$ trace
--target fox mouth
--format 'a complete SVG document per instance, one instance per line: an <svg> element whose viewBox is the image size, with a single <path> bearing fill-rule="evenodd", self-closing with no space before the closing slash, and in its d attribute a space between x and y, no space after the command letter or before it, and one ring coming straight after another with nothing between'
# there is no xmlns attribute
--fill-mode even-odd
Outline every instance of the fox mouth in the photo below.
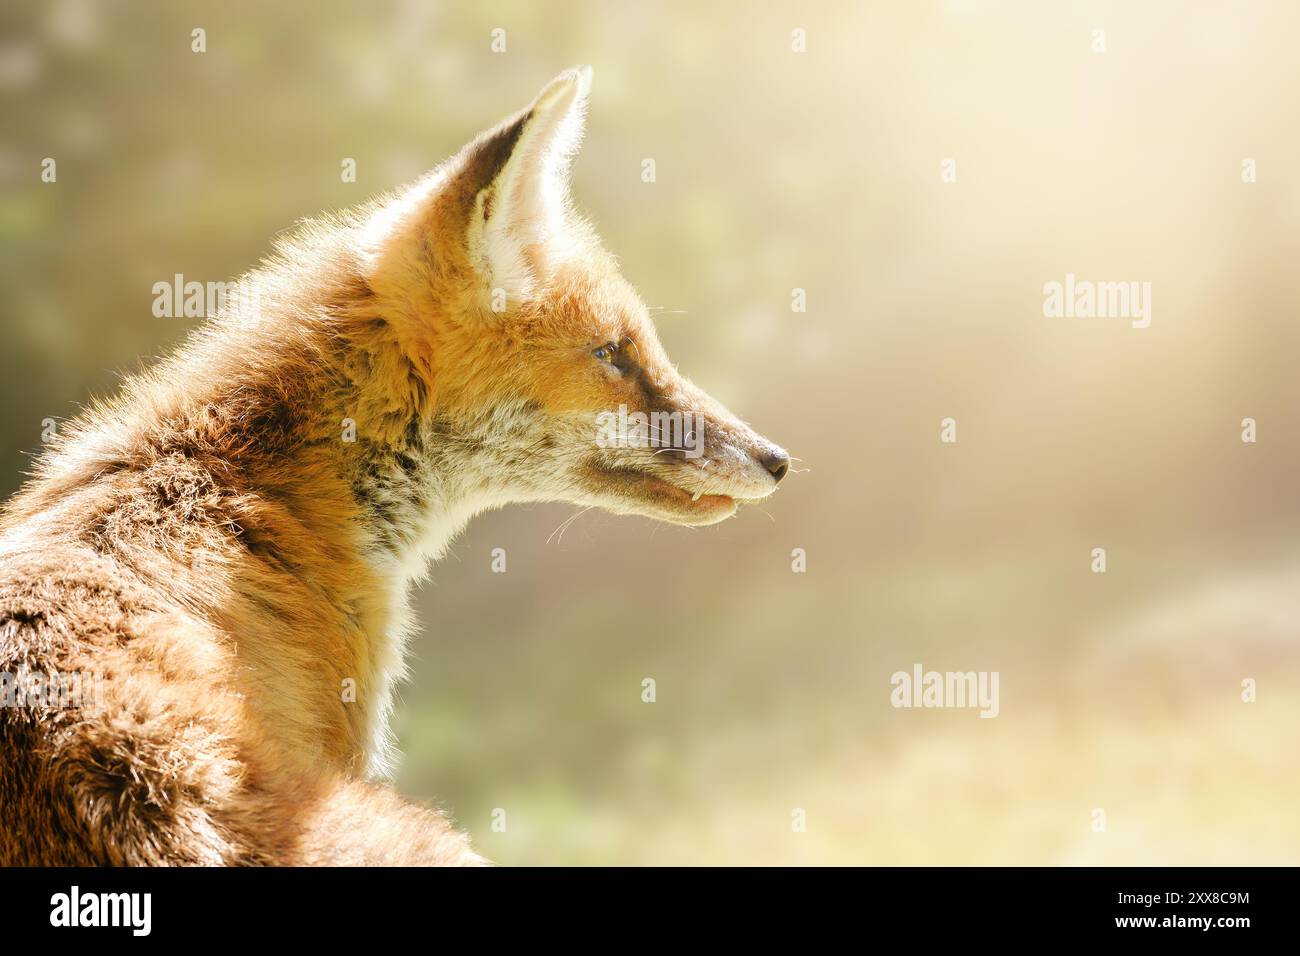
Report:
<svg viewBox="0 0 1300 956"><path fill-rule="evenodd" d="M623 466L616 467L594 464L589 469L595 490L603 494L613 493L625 503L636 506L638 512L678 523L695 525L712 523L723 520L735 513L739 499L728 495L692 492L661 477L639 469Z"/></svg>

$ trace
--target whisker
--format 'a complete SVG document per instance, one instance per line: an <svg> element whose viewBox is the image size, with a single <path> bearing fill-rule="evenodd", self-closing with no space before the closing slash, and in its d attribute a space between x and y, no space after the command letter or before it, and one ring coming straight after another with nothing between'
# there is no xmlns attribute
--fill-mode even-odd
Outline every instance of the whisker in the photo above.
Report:
<svg viewBox="0 0 1300 956"><path fill-rule="evenodd" d="M562 543L564 531L581 516L594 508L596 506L589 506L572 515L563 521L556 529L552 531L546 542L549 545L554 538L557 544ZM555 538L558 532L558 539Z"/></svg>

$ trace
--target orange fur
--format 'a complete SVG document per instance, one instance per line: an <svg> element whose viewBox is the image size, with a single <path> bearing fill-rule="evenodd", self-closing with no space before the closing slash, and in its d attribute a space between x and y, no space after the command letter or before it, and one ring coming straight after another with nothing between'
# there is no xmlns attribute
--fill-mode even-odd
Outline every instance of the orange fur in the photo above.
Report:
<svg viewBox="0 0 1300 956"><path fill-rule="evenodd" d="M378 779L387 759L386 720L393 682L400 677L407 586L473 513L512 501L565 500L694 525L732 515L738 501L768 494L785 470L785 456L676 373L660 346L643 305L567 202L563 169L579 135L590 73L575 69L554 80L528 109L484 134L417 185L343 216L306 225L241 286L255 291L256 308L237 302L170 359L128 382L120 396L88 410L42 458L32 481L6 505L0 529L0 671L102 675L102 698L84 707L19 706L0 708L0 862L8 864L478 863L466 840L440 813L405 803ZM635 448L600 450L592 443L592 415L619 406L696 413L707 423L701 460ZM604 343L616 343L616 362L592 357Z"/></svg>

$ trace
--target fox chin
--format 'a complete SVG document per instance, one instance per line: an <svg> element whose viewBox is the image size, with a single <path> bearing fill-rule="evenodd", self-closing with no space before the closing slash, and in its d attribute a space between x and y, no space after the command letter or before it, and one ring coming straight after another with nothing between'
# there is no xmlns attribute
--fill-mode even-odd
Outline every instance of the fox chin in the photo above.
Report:
<svg viewBox="0 0 1300 956"><path fill-rule="evenodd" d="M511 502L560 501L685 525L710 525L771 494L789 469L789 457L675 370L657 337L645 306L569 200L568 167L581 137L592 72L584 66L556 76L527 107L485 132L414 184L346 213L306 223L236 285L236 294L181 349L63 428L0 518L0 862L6 865L471 864L483 862L445 814L402 800L383 778L394 756L388 723L408 629L407 590L473 515ZM91 692L68 697L51 691L76 676ZM615 410L631 427L600 430L600 417Z"/></svg>

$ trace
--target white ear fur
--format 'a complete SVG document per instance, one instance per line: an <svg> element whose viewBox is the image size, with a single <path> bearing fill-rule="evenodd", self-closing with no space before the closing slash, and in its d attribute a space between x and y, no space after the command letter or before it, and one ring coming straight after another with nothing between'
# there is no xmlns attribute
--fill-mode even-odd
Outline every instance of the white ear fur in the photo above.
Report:
<svg viewBox="0 0 1300 956"><path fill-rule="evenodd" d="M472 258L490 289L503 289L510 301L529 296L540 271L565 256L570 239L566 225L569 204L568 167L583 134L585 110L591 84L592 68L584 66L565 71L550 82L524 112L523 126L509 155L495 177L478 194L474 202L467 239Z"/></svg>

